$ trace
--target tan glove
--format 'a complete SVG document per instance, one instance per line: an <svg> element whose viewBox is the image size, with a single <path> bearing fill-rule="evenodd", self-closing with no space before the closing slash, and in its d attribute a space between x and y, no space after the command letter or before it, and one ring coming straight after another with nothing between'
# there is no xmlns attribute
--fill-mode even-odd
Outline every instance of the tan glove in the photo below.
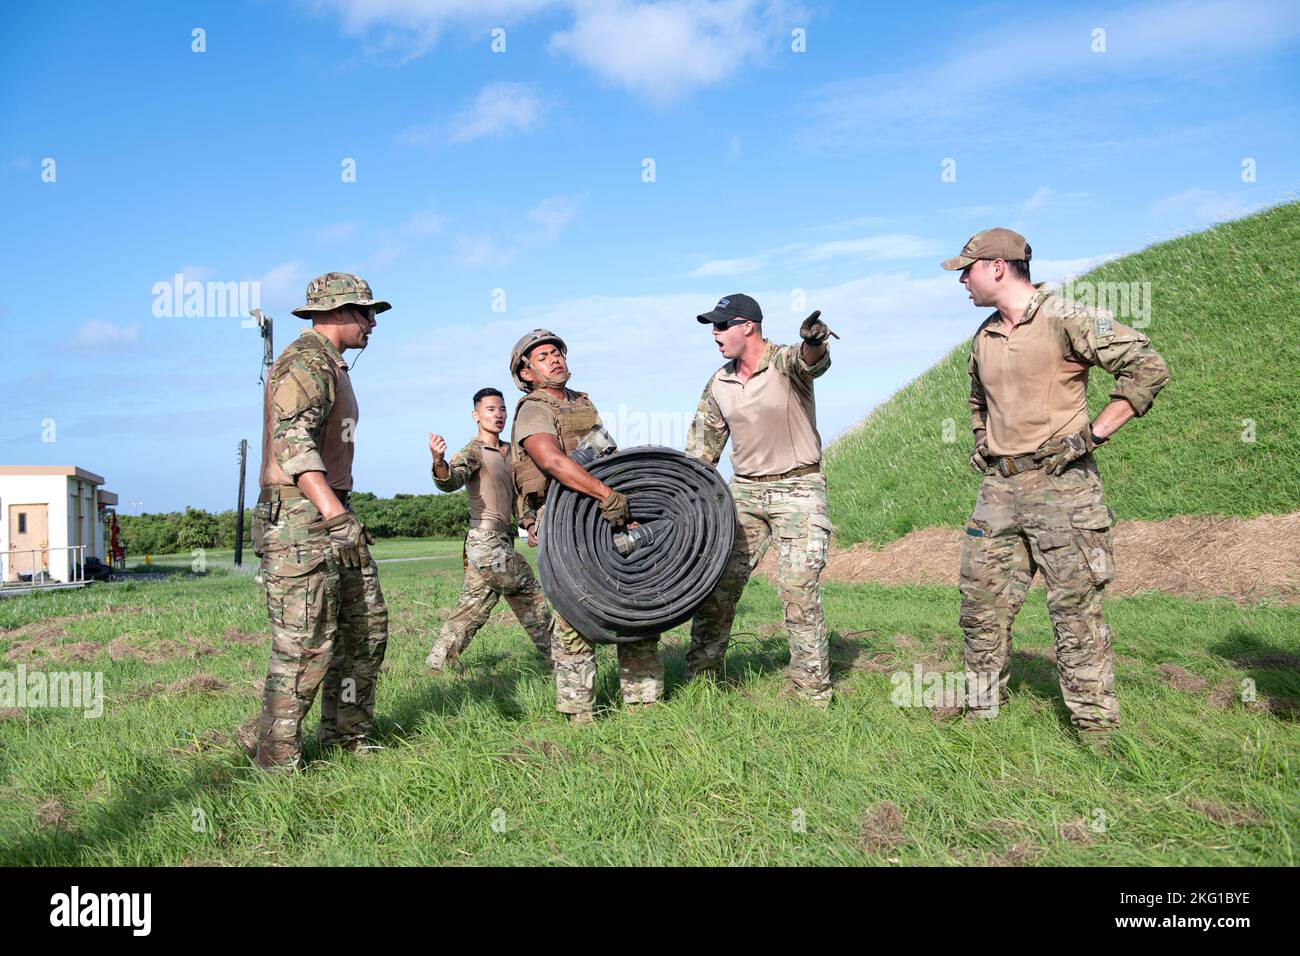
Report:
<svg viewBox="0 0 1300 956"><path fill-rule="evenodd" d="M345 511L330 519L314 522L308 527L311 532L328 534L329 542L338 563L343 568L361 568L367 562L368 552L360 546L371 539L369 535L352 512Z"/></svg>
<svg viewBox="0 0 1300 956"><path fill-rule="evenodd" d="M823 345L829 337L839 338L826 324L820 321L820 310L815 310L802 324L800 330L800 336L810 347L817 348Z"/></svg>
<svg viewBox="0 0 1300 956"><path fill-rule="evenodd" d="M974 432L975 446L969 461L971 467L977 474L983 474L989 466L988 458L990 453L987 444L987 429L979 429Z"/></svg>
<svg viewBox="0 0 1300 956"><path fill-rule="evenodd" d="M628 501L625 495L613 490L610 495L600 502L599 509L602 516L612 525L616 527L627 524L629 516L629 510Z"/></svg>
<svg viewBox="0 0 1300 956"><path fill-rule="evenodd" d="M1093 438L1090 426L1049 442L1034 453L1035 461L1044 461L1044 468L1050 475L1059 475L1069 464L1088 455L1098 444Z"/></svg>

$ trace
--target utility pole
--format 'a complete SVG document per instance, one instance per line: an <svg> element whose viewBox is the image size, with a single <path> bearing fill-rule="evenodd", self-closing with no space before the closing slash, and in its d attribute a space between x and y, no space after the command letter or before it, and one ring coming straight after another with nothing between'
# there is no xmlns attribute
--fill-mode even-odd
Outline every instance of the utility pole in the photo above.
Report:
<svg viewBox="0 0 1300 956"><path fill-rule="evenodd" d="M239 464L239 478L238 501L236 520L234 565L237 569L242 566L243 537L243 529L245 505L245 485L247 450L248 444L246 439L241 439L238 452Z"/></svg>
<svg viewBox="0 0 1300 956"><path fill-rule="evenodd" d="M273 318L264 314L260 308L250 309L250 314L257 322L263 346L262 373L259 384L263 385L263 417L266 413L267 390L274 360L273 345ZM239 449L239 459L240 471L234 564L237 568L242 566L243 534L247 452L248 443L246 439L241 439Z"/></svg>

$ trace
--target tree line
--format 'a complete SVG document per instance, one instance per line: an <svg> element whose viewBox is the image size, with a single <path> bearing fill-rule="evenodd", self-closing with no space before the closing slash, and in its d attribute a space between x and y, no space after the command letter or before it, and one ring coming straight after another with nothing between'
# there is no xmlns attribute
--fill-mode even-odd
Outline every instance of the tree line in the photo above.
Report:
<svg viewBox="0 0 1300 956"><path fill-rule="evenodd" d="M460 537L467 532L469 519L468 501L464 492L449 494L398 494L391 498L380 498L369 492L357 492L351 496L351 505L359 520L378 538L409 537ZM214 549L234 549L236 518L234 509L214 513L188 506L184 512L132 515L118 514L119 537L129 555L185 553L197 548ZM251 519L255 503L246 507L244 519L245 548L251 548Z"/></svg>

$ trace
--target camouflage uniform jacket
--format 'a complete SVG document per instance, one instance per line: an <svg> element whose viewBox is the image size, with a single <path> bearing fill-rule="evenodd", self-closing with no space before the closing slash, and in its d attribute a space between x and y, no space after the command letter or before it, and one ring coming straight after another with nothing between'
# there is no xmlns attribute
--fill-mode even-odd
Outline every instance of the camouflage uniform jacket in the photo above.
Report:
<svg viewBox="0 0 1300 956"><path fill-rule="evenodd" d="M299 475L312 471L323 472L329 485L339 492L352 490L353 431L360 414L343 357L328 338L309 328L281 352L267 381L260 483L263 487L294 484Z"/></svg>
<svg viewBox="0 0 1300 956"><path fill-rule="evenodd" d="M1019 367L1002 371L1001 391L993 385L994 369L981 370L980 355L987 350L988 337L1005 336L1000 313L994 311L981 325L974 338L967 365L971 381L969 400L972 430L988 429L989 446L995 454L1020 454L1032 452L1049 440L1087 426L1086 389L1088 368L1098 366L1116 377L1110 398L1127 400L1139 417L1145 414L1169 379L1168 367L1143 333L1115 321L1107 310L1083 306L1039 285L1016 329L1031 321L1038 324L1035 352L1018 355Z"/></svg>

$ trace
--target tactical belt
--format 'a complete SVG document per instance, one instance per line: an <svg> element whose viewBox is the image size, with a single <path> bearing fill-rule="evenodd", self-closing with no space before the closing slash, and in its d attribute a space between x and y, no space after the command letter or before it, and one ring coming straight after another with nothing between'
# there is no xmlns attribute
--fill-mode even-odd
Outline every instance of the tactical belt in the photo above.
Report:
<svg viewBox="0 0 1300 956"><path fill-rule="evenodd" d="M277 499L282 501L286 500L306 498L307 497L297 485L276 485L261 488L258 500L259 504L270 502ZM334 490L341 504L346 506L351 492Z"/></svg>
<svg viewBox="0 0 1300 956"><path fill-rule="evenodd" d="M497 532L509 532L512 527L510 523L497 519L478 518L480 519L470 519L468 527L472 529L485 530Z"/></svg>
<svg viewBox="0 0 1300 956"><path fill-rule="evenodd" d="M797 468L782 474L758 475L759 476L743 475L738 477L748 481L774 481L800 477L821 472L820 463L814 464Z"/></svg>
<svg viewBox="0 0 1300 956"><path fill-rule="evenodd" d="M1010 477L1022 473L1043 468L1045 460L1035 460L1033 453L1014 457L1000 457L993 459L992 466L1004 477Z"/></svg>

